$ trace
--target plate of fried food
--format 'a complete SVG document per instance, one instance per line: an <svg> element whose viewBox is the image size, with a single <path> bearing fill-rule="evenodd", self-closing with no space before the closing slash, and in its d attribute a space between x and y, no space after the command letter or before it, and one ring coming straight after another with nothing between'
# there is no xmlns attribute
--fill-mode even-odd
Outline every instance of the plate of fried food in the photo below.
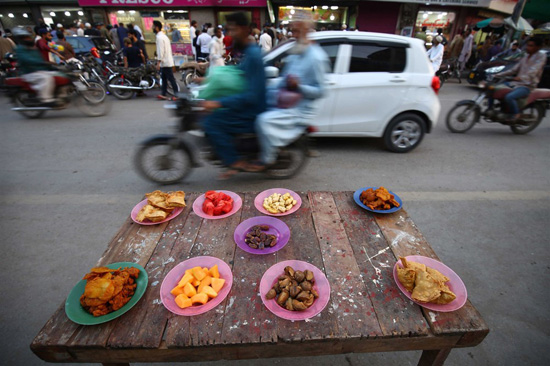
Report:
<svg viewBox="0 0 550 366"><path fill-rule="evenodd" d="M93 268L76 285L69 294L65 304L65 312L70 320L80 325L92 325L104 323L114 319L122 315L132 308L141 298L145 292L148 282L148 276L144 268L137 263L127 262L119 262L100 267Z"/></svg>
<svg viewBox="0 0 550 366"><path fill-rule="evenodd" d="M168 192L157 190L150 193L146 193L146 199L140 202L132 209L131 216L133 221L141 225L156 225L171 220L180 214L185 206L185 193L182 191Z"/></svg>
<svg viewBox="0 0 550 366"><path fill-rule="evenodd" d="M277 316L287 320L298 321L309 319L320 313L327 305L330 299L330 285L324 273L314 265L303 261L295 260L288 260L276 264L269 268L264 274L260 283L260 293L262 301L267 308Z"/></svg>
<svg viewBox="0 0 550 366"><path fill-rule="evenodd" d="M467 297L467 290L461 278L451 269L442 263L434 259L422 256L414 255L413 256L401 257L399 261L395 264L393 272L394 278L400 290L410 299L421 306L434 311L445 312L451 312L459 309L466 303Z"/></svg>
<svg viewBox="0 0 550 366"><path fill-rule="evenodd" d="M297 211L300 207L302 203L301 197L295 192L291 190L282 188L274 188L263 191L255 197L254 204L257 210L266 215L275 216L283 216L291 214Z"/></svg>
<svg viewBox="0 0 550 366"><path fill-rule="evenodd" d="M365 187L355 191L353 197L355 202L361 207L369 211L377 213L392 213L401 209L403 204L401 198L393 192L388 190L384 187Z"/></svg>

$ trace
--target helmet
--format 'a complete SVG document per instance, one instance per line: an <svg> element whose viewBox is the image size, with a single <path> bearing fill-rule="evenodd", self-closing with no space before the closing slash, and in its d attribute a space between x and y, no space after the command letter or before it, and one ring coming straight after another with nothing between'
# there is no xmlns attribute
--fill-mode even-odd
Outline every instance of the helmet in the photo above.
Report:
<svg viewBox="0 0 550 366"><path fill-rule="evenodd" d="M29 31L24 28L20 26L13 28L12 31L11 30L13 36L17 38L32 37L32 35Z"/></svg>

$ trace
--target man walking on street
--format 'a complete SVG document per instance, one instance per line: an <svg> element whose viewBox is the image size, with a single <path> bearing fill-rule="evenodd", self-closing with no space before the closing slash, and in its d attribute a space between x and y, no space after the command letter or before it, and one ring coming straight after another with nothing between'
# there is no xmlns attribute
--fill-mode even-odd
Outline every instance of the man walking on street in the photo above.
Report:
<svg viewBox="0 0 550 366"><path fill-rule="evenodd" d="M153 23L153 31L156 35L157 70L160 70L162 86L161 87L161 94L157 96L160 100L176 99L175 97L171 98L167 97L167 92L168 82L171 83L174 93L178 93L179 88L172 71L174 64L170 40L163 31L163 24L159 21L155 20Z"/></svg>
<svg viewBox="0 0 550 366"><path fill-rule="evenodd" d="M460 67L460 71L462 72L471 55L473 44L473 36L472 31L471 29L467 29L465 33L465 37L464 44L459 57Z"/></svg>
<svg viewBox="0 0 550 366"><path fill-rule="evenodd" d="M199 56L204 58L208 57L210 52L209 48L212 38L207 32L203 32L198 36L197 40L197 44L200 48L201 55Z"/></svg>

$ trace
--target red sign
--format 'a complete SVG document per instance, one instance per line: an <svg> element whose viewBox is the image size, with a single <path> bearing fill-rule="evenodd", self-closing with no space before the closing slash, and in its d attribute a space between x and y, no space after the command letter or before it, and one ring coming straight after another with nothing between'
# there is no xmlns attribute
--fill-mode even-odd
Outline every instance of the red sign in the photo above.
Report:
<svg viewBox="0 0 550 366"><path fill-rule="evenodd" d="M267 0L79 0L79 5L85 7L117 7L121 8L128 7L134 8L145 7L225 7L267 7Z"/></svg>

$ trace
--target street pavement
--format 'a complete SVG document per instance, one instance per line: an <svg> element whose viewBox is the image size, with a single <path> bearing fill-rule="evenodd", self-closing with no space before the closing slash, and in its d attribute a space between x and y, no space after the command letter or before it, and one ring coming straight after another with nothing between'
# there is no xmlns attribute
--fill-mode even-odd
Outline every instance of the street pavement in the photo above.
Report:
<svg viewBox="0 0 550 366"><path fill-rule="evenodd" d="M321 156L311 159L305 170L291 180L271 181L258 174L241 174L226 182L216 182L217 169L211 166L195 169L186 182L168 188L199 192L211 189L254 191L280 186L295 190L351 191L364 186L382 185L400 194L404 201L404 206L443 262L460 275L466 284L469 298L485 318L492 332L479 347L452 350L446 365L550 365L550 354L546 352L550 341L550 294L547 281L550 277L548 238L550 234L550 117L546 117L536 130L525 136L513 135L507 126L480 124L466 134L451 134L445 127L444 116L456 101L473 97L477 91L466 85L451 81L445 84L440 94L442 109L438 124L415 151L407 154L395 154L383 150L381 142L375 139L319 139L314 143ZM96 262L111 239L143 194L160 187L138 177L132 166L132 157L140 140L157 133L170 133L176 121L150 91L148 97L126 101L113 100L113 109L107 117L85 118L76 109L47 113L43 119L28 120L8 109L6 98L1 97L0 132L0 229L2 234L0 264L1 316L0 365L45 365L30 351L29 344L50 316L61 304L71 289ZM228 365L233 366L268 365L292 362L304 365L417 364L420 352L396 352L380 354L355 354L310 358L190 363L196 366Z"/></svg>

